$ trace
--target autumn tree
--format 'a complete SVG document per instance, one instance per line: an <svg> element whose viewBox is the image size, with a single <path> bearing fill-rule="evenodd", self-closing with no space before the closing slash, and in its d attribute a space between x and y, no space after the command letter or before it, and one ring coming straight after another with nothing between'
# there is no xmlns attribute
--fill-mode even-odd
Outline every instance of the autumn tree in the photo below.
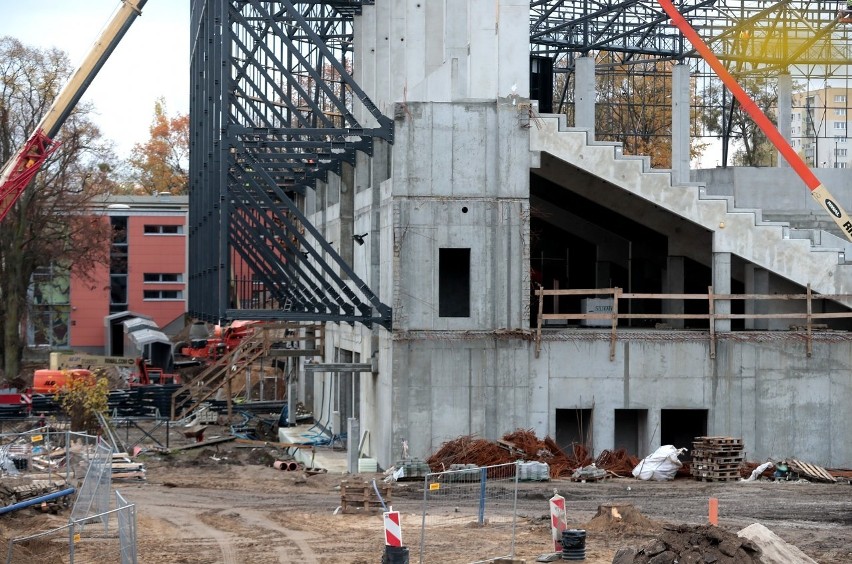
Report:
<svg viewBox="0 0 852 564"><path fill-rule="evenodd" d="M739 103L735 103L731 111L733 97L721 82L713 80L701 93L705 107L700 116L701 121L707 131L722 136L727 126L731 140L736 144L731 163L736 166L773 166L777 157L776 150L765 134ZM738 82L759 108L773 123L777 124L776 114L777 102L777 82L774 78L758 75L737 78Z"/></svg>
<svg viewBox="0 0 852 564"><path fill-rule="evenodd" d="M632 55L628 61L621 54L610 52L600 52L595 55L596 67L596 98L595 111L596 135L599 140L620 142L624 154L649 156L653 167L671 168L672 136L672 69L674 62L648 56ZM555 82L554 100L561 100L566 114L571 114L573 97L571 91L568 73L558 73ZM701 141L697 129L696 104L691 108L690 157L698 156L707 144Z"/></svg>
<svg viewBox="0 0 852 564"><path fill-rule="evenodd" d="M6 378L14 378L18 375L25 341L22 336L28 303L28 292L35 272L41 268L58 266L73 270L85 281L95 265L106 262L110 224L89 214L93 200L106 194L113 186L108 174L116 159L109 145L102 142L99 130L90 120L91 108L83 103L72 112L55 140L58 146L0 224L0 355ZM35 130L37 124L69 77L72 69L65 53L56 49L42 50L26 46L14 38L0 38L0 162L5 163Z"/></svg>
<svg viewBox="0 0 852 564"><path fill-rule="evenodd" d="M69 418L72 432L85 432L93 435L97 434L101 428L98 418L98 414L106 415L108 411L109 381L100 370L90 374L67 378L65 383L57 392L56 396L60 406Z"/></svg>
<svg viewBox="0 0 852 564"><path fill-rule="evenodd" d="M150 129L150 139L144 143L135 144L129 161L135 173L136 191L145 194L159 193L186 194L188 190L189 120L188 114L178 114L173 117L168 116L165 100L161 97L155 103L153 120Z"/></svg>

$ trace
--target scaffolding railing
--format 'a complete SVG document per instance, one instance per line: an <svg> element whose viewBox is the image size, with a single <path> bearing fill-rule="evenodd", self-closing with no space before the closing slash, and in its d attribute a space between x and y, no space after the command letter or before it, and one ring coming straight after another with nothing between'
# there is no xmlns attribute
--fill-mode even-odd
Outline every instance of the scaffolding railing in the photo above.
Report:
<svg viewBox="0 0 852 564"><path fill-rule="evenodd" d="M828 329L827 325L818 323L819 320L840 319L852 320L852 311L815 311L814 302L834 301L841 305L852 301L852 294L814 294L809 285L805 294L716 294L710 285L706 294L625 292L620 288L578 289L547 290L540 288L535 291L538 301L537 323L535 334L535 356L539 357L541 346L543 325L548 321L577 321L581 324L610 328L610 360L614 360L620 320L706 320L709 334L711 359L715 357L717 333L721 332L718 323L724 320L801 320L801 324L795 324L791 328L804 330L807 356L811 357L813 350L813 332L818 329ZM591 298L607 297L613 301L605 307L605 311L583 312L561 312L556 304L551 313L544 313L545 298L557 298L569 296ZM673 304L688 301L704 301L707 305L706 311L695 313L679 313L661 308L657 311L644 311L635 314L629 306L635 301L654 300ZM765 300L771 300L804 303L803 311L780 311L761 313L755 311L731 312L730 303L740 301L753 304Z"/></svg>

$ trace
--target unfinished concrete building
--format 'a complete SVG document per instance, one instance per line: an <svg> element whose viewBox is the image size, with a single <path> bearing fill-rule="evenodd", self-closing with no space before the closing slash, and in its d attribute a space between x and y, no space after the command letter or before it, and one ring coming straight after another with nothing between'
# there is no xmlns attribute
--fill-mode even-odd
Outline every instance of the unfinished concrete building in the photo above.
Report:
<svg viewBox="0 0 852 564"><path fill-rule="evenodd" d="M198 41L216 46L205 55L194 49L192 186L190 201L190 313L205 320L245 318L327 322L324 357L301 363L290 393L306 403L330 434L348 434L354 449L388 467L402 456L404 442L412 456L426 457L446 440L470 434L493 439L520 427L554 437L561 446L583 441L596 451L623 447L642 457L662 444L690 447L695 436L721 435L742 437L749 459L795 457L835 468L852 464L852 448L842 428L852 405L851 267L845 261L848 246L789 167L690 170L690 66L678 63L671 73L671 168L658 169L643 155L625 155L620 144L596 140L595 60L586 42L571 56L571 117L553 112L552 101L531 78L531 46L548 37L567 39L573 20L588 22L571 2L552 2L539 13L525 0L369 2L222 2L221 12L198 6L192 14ZM852 205L848 170L820 168L818 175L845 207ZM635 4L663 29L657 39L677 44L684 61L690 54L651 2ZM310 98L306 85L327 65L334 68L333 87L322 91L326 104ZM301 75L286 63L301 40L318 54ZM789 106L793 91L783 76L779 81L779 107ZM352 42L335 52L335 40L345 34ZM308 21L334 22L321 34ZM789 137L790 120L779 116L779 129ZM636 27L641 13L623 16Z"/></svg>

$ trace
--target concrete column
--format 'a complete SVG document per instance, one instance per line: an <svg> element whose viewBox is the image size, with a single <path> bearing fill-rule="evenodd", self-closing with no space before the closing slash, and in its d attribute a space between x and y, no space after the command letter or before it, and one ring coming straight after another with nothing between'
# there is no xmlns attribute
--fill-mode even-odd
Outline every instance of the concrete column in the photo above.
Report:
<svg viewBox="0 0 852 564"><path fill-rule="evenodd" d="M769 271L754 265L748 264L745 269L745 293L750 294L769 294ZM744 306L744 312L747 314L761 314L768 313L767 302L763 300L746 300ZM769 324L767 319L747 319L744 321L746 329L753 330L767 330Z"/></svg>
<svg viewBox="0 0 852 564"><path fill-rule="evenodd" d="M730 294L731 290L731 254L727 252L714 252L712 256L712 282L714 294ZM731 305L730 300L715 300L715 313L720 314L731 313ZM715 321L715 328L716 332L730 332L731 328L731 319L723 319Z"/></svg>
<svg viewBox="0 0 852 564"><path fill-rule="evenodd" d="M597 288L609 288L612 284L612 262L608 261L596 261L595 279Z"/></svg>
<svg viewBox="0 0 852 564"><path fill-rule="evenodd" d="M297 406L297 393L298 383L291 378L288 378L287 391L288 421L289 426L295 425ZM290 365L288 360L288 370Z"/></svg>
<svg viewBox="0 0 852 564"><path fill-rule="evenodd" d="M344 261L350 265L354 265L354 241L352 237L354 229L355 171L351 164L343 162L342 166L340 180L340 199L339 210L340 232L341 242L340 240L339 252ZM341 277L346 279L347 275L341 272Z"/></svg>
<svg viewBox="0 0 852 564"><path fill-rule="evenodd" d="M680 256L668 256L667 263L664 292L667 293L684 293L684 257ZM678 314L683 314L685 309L683 300L664 300L662 306L663 313ZM668 319L666 322L674 328L682 329L684 326L684 319Z"/></svg>
<svg viewBox="0 0 852 564"><path fill-rule="evenodd" d="M350 474L358 474L359 445L361 433L359 419L352 417L347 419L347 469Z"/></svg>
<svg viewBox="0 0 852 564"><path fill-rule="evenodd" d="M679 64L673 67L672 75L672 180L674 184L687 183L690 178L690 76L688 65Z"/></svg>
<svg viewBox="0 0 852 564"><path fill-rule="evenodd" d="M593 443L592 447L594 451L593 457L604 450L613 449L615 434L614 410L611 403L606 407L602 404L595 406L592 415L592 439Z"/></svg>
<svg viewBox="0 0 852 564"><path fill-rule="evenodd" d="M589 129L589 141L594 140L595 122L595 71L594 58L585 56L575 59L575 89L574 93L575 127Z"/></svg>
<svg viewBox="0 0 852 564"><path fill-rule="evenodd" d="M647 420L646 431L644 434L640 433L639 442L639 457L647 456L661 446L661 410L660 406L651 406L647 411Z"/></svg>
<svg viewBox="0 0 852 564"><path fill-rule="evenodd" d="M788 72L783 72L778 77L778 84L777 88L778 96L778 105L777 126L779 131L789 145L792 139L792 92L793 84L791 76ZM789 167L789 163L778 153L777 160L778 166L785 167Z"/></svg>

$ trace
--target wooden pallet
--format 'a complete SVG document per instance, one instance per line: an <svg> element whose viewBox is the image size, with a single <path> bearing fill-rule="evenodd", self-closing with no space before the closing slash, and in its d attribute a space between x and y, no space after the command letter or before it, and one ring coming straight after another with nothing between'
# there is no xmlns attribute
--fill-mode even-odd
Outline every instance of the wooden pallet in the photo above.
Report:
<svg viewBox="0 0 852 564"><path fill-rule="evenodd" d="M741 449L716 449L694 448L691 453L693 458L707 458L730 457L734 457L743 458L745 452Z"/></svg>
<svg viewBox="0 0 852 564"><path fill-rule="evenodd" d="M379 513L385 510L382 501L383 499L386 506L390 503L391 487L389 484L376 484L382 499L380 499L371 483L363 482L349 482L343 481L340 486L341 496L341 511L344 513Z"/></svg>
<svg viewBox="0 0 852 564"><path fill-rule="evenodd" d="M835 483L836 479L823 468L818 466L803 462L795 459L787 460L787 464L790 470L808 479L823 482Z"/></svg>
<svg viewBox="0 0 852 564"><path fill-rule="evenodd" d="M738 465L744 462L742 457L735 458L725 457L715 458L711 457L701 458L697 458L693 457L692 463L698 465Z"/></svg>
<svg viewBox="0 0 852 564"><path fill-rule="evenodd" d="M741 477L739 470L705 470L692 467L691 472L694 478L699 481L726 481L737 480Z"/></svg>
<svg viewBox="0 0 852 564"><path fill-rule="evenodd" d="M726 448L730 450L741 450L743 447L743 442L741 438L727 437L695 437L693 444L694 449L709 448L717 449Z"/></svg>
<svg viewBox="0 0 852 564"><path fill-rule="evenodd" d="M693 461L690 467L697 471L710 472L739 472L740 467L740 463L732 464L697 464Z"/></svg>

